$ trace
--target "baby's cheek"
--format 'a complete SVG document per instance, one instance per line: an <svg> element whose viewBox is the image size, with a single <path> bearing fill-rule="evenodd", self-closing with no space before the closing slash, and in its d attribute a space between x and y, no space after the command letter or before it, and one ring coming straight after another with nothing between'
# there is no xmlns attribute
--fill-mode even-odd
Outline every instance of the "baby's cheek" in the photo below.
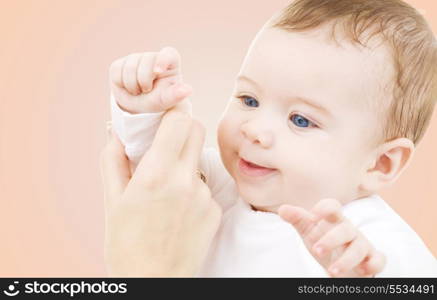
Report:
<svg viewBox="0 0 437 300"><path fill-rule="evenodd" d="M236 117L231 114L225 114L223 118L220 121L218 127L217 138L218 136L219 146L221 143L224 147L226 145L228 146L231 144L235 144L237 139L239 135L239 121Z"/></svg>
<svg viewBox="0 0 437 300"><path fill-rule="evenodd" d="M230 168L232 163L231 161L235 155L235 152L238 150L237 147L238 142L236 140L235 127L229 119L225 118L220 121L217 130L217 134L218 144L222 159L223 163L230 173L232 174L232 170Z"/></svg>
<svg viewBox="0 0 437 300"><path fill-rule="evenodd" d="M331 197L336 195L332 193L335 191L337 177L333 169L335 164L331 161L323 159L308 158L294 156L294 159L289 159L286 166L285 187L287 190L287 197L293 197L291 199L294 203L306 208L310 208L322 198Z"/></svg>
<svg viewBox="0 0 437 300"><path fill-rule="evenodd" d="M351 174L349 165L345 164L344 158L338 157L333 157L330 159L320 160L319 163L318 169L314 169L314 195L313 197L318 201L324 198L332 198L340 200L344 199L345 195L349 194L351 187L351 183L354 179L354 174Z"/></svg>
<svg viewBox="0 0 437 300"><path fill-rule="evenodd" d="M221 150L222 150L227 147L230 141L229 140L229 136L231 127L227 119L222 119L219 124L218 126L217 133L218 143Z"/></svg>
<svg viewBox="0 0 437 300"><path fill-rule="evenodd" d="M289 199L286 201L291 201L295 204L308 209L312 207L313 203L315 203L315 199L319 197L321 188L320 186L320 182L315 179L311 174L304 172L296 172L288 176L286 185L285 186L287 190L285 194Z"/></svg>

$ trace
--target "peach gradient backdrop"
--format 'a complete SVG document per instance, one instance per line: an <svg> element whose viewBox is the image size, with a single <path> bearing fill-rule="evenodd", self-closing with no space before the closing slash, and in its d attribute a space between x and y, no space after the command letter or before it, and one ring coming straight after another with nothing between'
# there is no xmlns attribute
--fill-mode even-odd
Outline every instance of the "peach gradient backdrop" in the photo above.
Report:
<svg viewBox="0 0 437 300"><path fill-rule="evenodd" d="M255 2L249 0L203 1L198 0L176 1L147 0L54 1L41 0L37 1L11 1L3 3L0 15L0 199L0 276L105 276L102 254L103 234L103 203L99 167L99 154L105 143L105 121L109 119L107 74L109 65L115 58L139 51L155 51L166 45L171 45L179 49L182 55L185 80L193 85L195 90L193 97L195 115L206 124L209 134L207 140L209 144L215 145L215 124L230 94L234 78L249 44L260 26L277 10L287 4L288 0L275 0ZM397 184L381 193L422 237L433 252L437 256L437 183L437 120L435 116L430 128L418 150L412 164ZM423 11L436 32L437 26L437 2L426 0L408 1Z"/></svg>

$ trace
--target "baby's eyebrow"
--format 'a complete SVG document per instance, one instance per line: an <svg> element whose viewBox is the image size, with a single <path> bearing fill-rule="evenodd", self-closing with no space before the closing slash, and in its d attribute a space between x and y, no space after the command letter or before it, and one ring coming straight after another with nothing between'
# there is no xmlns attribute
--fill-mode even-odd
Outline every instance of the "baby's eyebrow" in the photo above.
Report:
<svg viewBox="0 0 437 300"><path fill-rule="evenodd" d="M296 100L300 102L302 102L309 106L310 106L319 111L327 115L332 116L332 113L325 107L319 104L315 101L308 98L303 97L299 96L293 96L295 97L290 97L287 99L291 102L295 102ZM244 75L241 75L237 77L237 82L238 80L242 81L246 81L250 83L256 87L260 90L262 90L260 85L254 80Z"/></svg>
<svg viewBox="0 0 437 300"><path fill-rule="evenodd" d="M323 113L329 116L332 116L332 113L325 107L321 105L320 105L314 101L313 100L302 97L293 97L289 99L291 100L289 101L293 101L297 99L297 100L306 104Z"/></svg>

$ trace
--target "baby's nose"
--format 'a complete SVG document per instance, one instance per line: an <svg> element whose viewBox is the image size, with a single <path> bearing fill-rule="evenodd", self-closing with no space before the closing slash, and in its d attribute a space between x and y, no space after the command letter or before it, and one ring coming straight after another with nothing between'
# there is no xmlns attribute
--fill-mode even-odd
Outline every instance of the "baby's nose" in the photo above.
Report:
<svg viewBox="0 0 437 300"><path fill-rule="evenodd" d="M244 137L254 144L258 144L262 147L264 148L268 148L272 146L273 142L273 135L272 131L264 127L260 124L256 124L253 122L246 122L241 125L241 131Z"/></svg>

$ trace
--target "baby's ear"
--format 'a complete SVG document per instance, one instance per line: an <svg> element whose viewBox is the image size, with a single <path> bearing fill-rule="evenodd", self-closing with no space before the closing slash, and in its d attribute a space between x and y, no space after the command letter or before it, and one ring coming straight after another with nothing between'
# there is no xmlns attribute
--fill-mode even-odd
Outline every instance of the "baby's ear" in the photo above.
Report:
<svg viewBox="0 0 437 300"><path fill-rule="evenodd" d="M410 139L404 138L399 138L386 142L379 146L372 160L371 166L367 169L360 186L360 190L369 193L374 193L396 181L397 179L405 169L412 157L415 149L414 143Z"/></svg>

